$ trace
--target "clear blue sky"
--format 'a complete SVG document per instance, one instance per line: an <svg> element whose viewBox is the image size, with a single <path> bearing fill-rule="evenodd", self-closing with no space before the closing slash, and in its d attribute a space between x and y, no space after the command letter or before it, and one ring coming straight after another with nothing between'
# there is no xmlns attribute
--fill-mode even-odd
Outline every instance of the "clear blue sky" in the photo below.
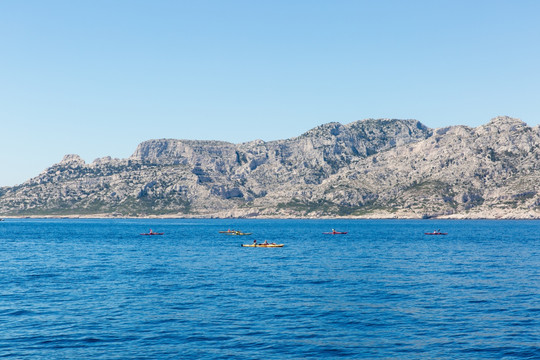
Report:
<svg viewBox="0 0 540 360"><path fill-rule="evenodd" d="M478 126L501 114L517 117L534 127L540 119L540 0L437 0L413 1L278 0L264 1L212 0L146 0L4 0L0 2L0 166L0 186L22 183L73 152L89 162L107 155L120 158L129 157L141 141L154 138L215 139L237 143L256 139L273 140L296 136L320 124L335 121L347 123L366 118L416 119L433 128L459 124Z"/></svg>

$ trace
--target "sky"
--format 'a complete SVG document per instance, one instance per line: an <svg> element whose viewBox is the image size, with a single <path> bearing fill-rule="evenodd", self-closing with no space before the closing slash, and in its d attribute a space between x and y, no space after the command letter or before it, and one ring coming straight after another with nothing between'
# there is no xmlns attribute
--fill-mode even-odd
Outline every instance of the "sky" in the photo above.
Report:
<svg viewBox="0 0 540 360"><path fill-rule="evenodd" d="M215 140L238 143L260 139L267 141L295 137L314 127L329 122L348 123L367 118L415 119L432 128L456 125L480 126L499 114L515 117L535 127L540 121L540 0L377 0L268 0L169 0L1 0L0 5L0 134L0 186L12 186L30 179L69 154L79 154L87 163L101 157L128 158L142 141L161 138Z"/></svg>

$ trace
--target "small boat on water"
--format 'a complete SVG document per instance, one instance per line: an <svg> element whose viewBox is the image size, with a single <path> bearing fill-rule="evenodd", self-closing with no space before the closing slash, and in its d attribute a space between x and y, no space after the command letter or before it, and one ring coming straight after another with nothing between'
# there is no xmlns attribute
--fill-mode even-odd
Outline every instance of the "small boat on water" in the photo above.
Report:
<svg viewBox="0 0 540 360"><path fill-rule="evenodd" d="M334 235L339 234L346 234L349 232L345 232L335 231L333 228L331 232L323 232L323 234L330 234Z"/></svg>
<svg viewBox="0 0 540 360"><path fill-rule="evenodd" d="M426 232L423 234L428 235L447 235L448 233L441 232L439 231L436 231L432 232Z"/></svg>
<svg viewBox="0 0 540 360"><path fill-rule="evenodd" d="M267 244L262 243L260 244L243 244L240 246L245 247L273 247L271 248L278 247L282 247L285 245L283 244L277 244L273 243Z"/></svg>
<svg viewBox="0 0 540 360"><path fill-rule="evenodd" d="M227 232L226 234L231 235L243 236L248 235L252 235L252 233L246 233L239 231L235 231L231 232Z"/></svg>
<svg viewBox="0 0 540 360"><path fill-rule="evenodd" d="M148 233L142 233L139 235L164 235L164 233L162 232L153 232L151 228Z"/></svg>

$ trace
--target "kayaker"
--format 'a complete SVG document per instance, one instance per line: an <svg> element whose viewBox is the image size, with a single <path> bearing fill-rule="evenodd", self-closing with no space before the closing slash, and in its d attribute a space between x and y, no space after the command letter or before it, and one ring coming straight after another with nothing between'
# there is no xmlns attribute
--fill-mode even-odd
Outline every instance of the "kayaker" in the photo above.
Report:
<svg viewBox="0 0 540 360"><path fill-rule="evenodd" d="M263 244L264 245L268 245L268 243L266 239Z"/></svg>
<svg viewBox="0 0 540 360"><path fill-rule="evenodd" d="M257 240L254 240L253 243L253 245L256 245L257 244Z"/></svg>

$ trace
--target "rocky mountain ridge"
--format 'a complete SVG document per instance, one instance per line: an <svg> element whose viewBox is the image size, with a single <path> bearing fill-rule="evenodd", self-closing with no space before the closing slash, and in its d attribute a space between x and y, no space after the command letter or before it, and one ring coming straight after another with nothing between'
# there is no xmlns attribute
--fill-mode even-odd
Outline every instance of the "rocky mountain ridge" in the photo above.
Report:
<svg viewBox="0 0 540 360"><path fill-rule="evenodd" d="M369 119L346 124L332 123L321 125L295 138L266 142L259 140L238 144L216 141L161 139L145 141L139 145L131 157L124 159L101 158L87 164L78 155L69 155L34 178L18 186L0 188L0 215L5 216L159 216L182 217L332 217L339 216L389 218L540 218L539 180L540 176L540 129L509 117L498 117L476 128L461 126L431 129L415 120Z"/></svg>

